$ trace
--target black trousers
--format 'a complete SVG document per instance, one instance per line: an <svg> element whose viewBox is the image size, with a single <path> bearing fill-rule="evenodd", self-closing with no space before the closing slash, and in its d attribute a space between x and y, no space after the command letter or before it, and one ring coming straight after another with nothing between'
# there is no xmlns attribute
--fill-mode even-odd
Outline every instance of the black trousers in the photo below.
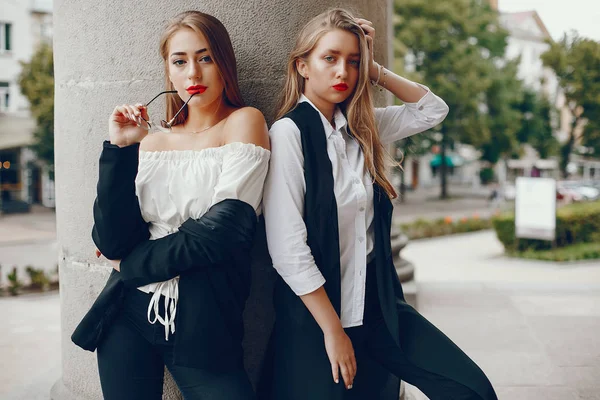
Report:
<svg viewBox="0 0 600 400"><path fill-rule="evenodd" d="M162 400L164 370L166 366L186 400L254 400L255 395L244 369L222 373L173 365L173 344L176 333L169 335L169 341L165 340L165 328L161 323L152 324L147 321L147 309L152 295L133 289L127 293L122 311L110 328L97 350L98 364L103 395L105 400ZM160 314L164 316L164 297L161 295Z"/></svg>
<svg viewBox="0 0 600 400"><path fill-rule="evenodd" d="M344 399L355 399L361 391L365 374L361 369L362 360L369 358L382 366L400 379L417 387L432 400L451 399L461 400L472 399L497 400L497 396L490 382L481 369L459 348L446 336L408 304L401 302L397 304L400 332L400 346L396 344L384 322L378 298L374 262L367 267L367 280L365 298L365 309L363 326L345 329L353 343L357 360L357 373L352 389L345 392ZM438 371L461 371L458 375L441 373ZM461 381L455 377L459 375L468 378ZM435 354L431 358L428 354ZM438 357L441 353L445 357ZM433 363L430 359L436 359Z"/></svg>

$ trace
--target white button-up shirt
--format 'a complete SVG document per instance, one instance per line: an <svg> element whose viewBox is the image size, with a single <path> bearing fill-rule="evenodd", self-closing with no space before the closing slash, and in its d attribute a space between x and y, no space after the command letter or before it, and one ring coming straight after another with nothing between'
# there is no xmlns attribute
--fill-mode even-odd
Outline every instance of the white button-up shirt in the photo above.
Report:
<svg viewBox="0 0 600 400"><path fill-rule="evenodd" d="M324 284L325 280L314 260L307 242L307 232L303 217L306 186L300 130L290 118L284 118L275 122L270 130L271 150L270 166L264 188L263 203L268 246L274 267L295 293L299 296L313 292ZM334 116L335 127L319 112L327 139L327 153L331 161L338 215L341 277L341 324L345 328L363 325L367 257L374 248L373 217L373 180L364 166L364 156L357 141L346 132L347 121L340 110L336 109ZM440 123L448 113L448 107L444 101L425 88L428 92L416 103L374 109L380 140L385 145L426 130ZM317 109L304 95L298 102L307 102Z"/></svg>

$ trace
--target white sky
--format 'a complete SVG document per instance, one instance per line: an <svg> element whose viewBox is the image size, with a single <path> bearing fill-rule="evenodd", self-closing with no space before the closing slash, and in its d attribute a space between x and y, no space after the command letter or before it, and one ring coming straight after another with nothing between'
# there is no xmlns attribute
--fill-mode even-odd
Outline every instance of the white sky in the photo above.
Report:
<svg viewBox="0 0 600 400"><path fill-rule="evenodd" d="M499 8L501 12L536 11L552 36L556 40L561 38L564 32L575 30L581 35L595 40L600 42L600 0L508 0L499 0Z"/></svg>

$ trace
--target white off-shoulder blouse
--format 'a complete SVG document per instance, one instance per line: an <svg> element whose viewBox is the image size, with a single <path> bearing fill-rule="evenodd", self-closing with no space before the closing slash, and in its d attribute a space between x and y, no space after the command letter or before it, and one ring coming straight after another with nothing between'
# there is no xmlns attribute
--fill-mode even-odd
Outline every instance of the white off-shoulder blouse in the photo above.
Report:
<svg viewBox="0 0 600 400"><path fill-rule="evenodd" d="M270 151L250 143L233 142L219 147L194 150L140 151L138 172L135 183L142 216L149 224L151 240L158 239L175 232L182 223L189 218L198 219L209 210L211 206L225 199L238 199L253 206L258 215L260 211L263 187L269 164ZM165 338L175 332L175 320L178 298L178 276L168 281L149 284L138 289L147 293L154 293L148 308L148 320L152 323L158 321L165 326ZM165 316L159 315L159 303L161 294L165 296Z"/></svg>

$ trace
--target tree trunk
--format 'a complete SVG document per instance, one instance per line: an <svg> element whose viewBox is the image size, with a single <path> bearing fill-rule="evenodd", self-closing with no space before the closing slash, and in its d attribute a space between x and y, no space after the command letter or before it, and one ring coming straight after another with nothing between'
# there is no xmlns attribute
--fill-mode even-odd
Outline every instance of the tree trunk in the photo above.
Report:
<svg viewBox="0 0 600 400"><path fill-rule="evenodd" d="M403 203L405 202L405 191L406 193L405 186L405 171L402 167L402 169L400 169L400 195L399 193L400 198L400 202Z"/></svg>
<svg viewBox="0 0 600 400"><path fill-rule="evenodd" d="M560 165L561 173L563 178L568 178L568 174L567 167L569 163L570 157L570 153L571 155L575 142L575 133L577 126L579 122L579 117L574 117L574 118L571 124L569 137L567 141L561 148L561 156Z"/></svg>
<svg viewBox="0 0 600 400"><path fill-rule="evenodd" d="M441 160L440 168L441 188L440 199L448 199L447 180L447 176L446 153L446 133L442 131L442 137L440 153L440 162Z"/></svg>

